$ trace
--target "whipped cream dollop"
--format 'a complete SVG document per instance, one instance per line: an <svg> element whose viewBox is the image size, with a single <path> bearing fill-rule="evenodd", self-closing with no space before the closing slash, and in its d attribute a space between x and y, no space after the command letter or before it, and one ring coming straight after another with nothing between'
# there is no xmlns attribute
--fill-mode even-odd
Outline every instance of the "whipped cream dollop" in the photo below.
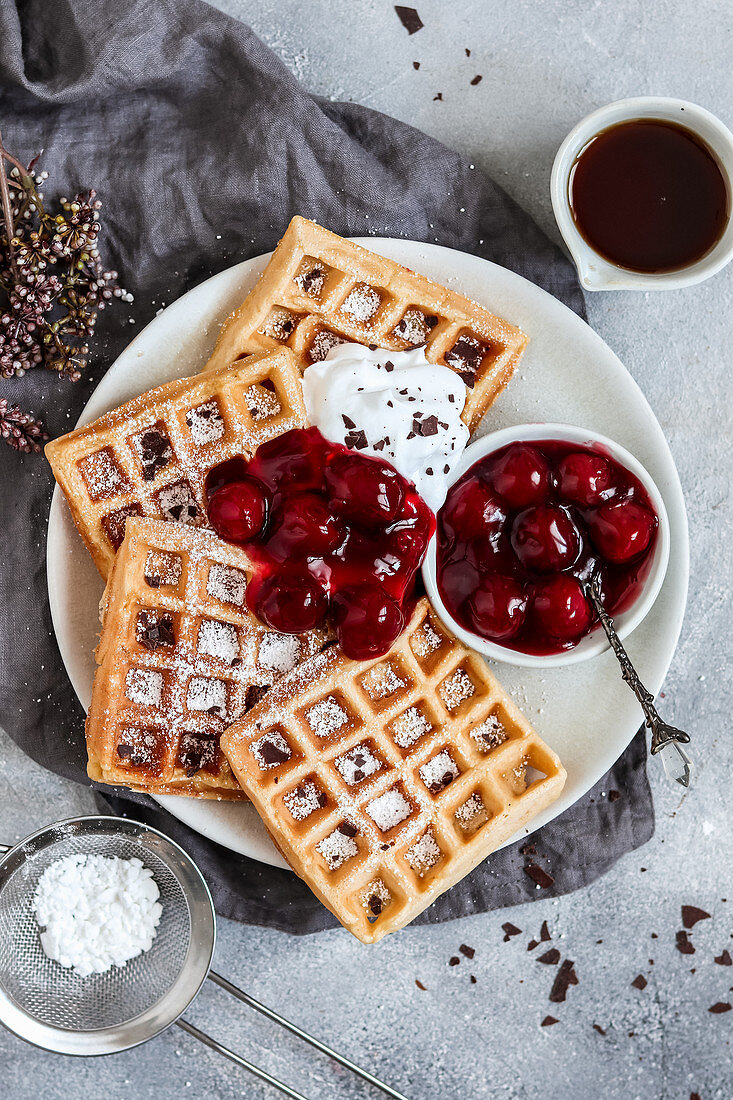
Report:
<svg viewBox="0 0 733 1100"><path fill-rule="evenodd" d="M308 366L303 377L304 396L310 422L328 439L364 453L383 458L414 484L430 508L437 511L445 500L450 472L460 458L470 434L461 417L466 399L466 386L457 374L447 367L428 363L423 346L398 353L380 349L371 350L362 344L344 343L331 349L325 359Z"/></svg>

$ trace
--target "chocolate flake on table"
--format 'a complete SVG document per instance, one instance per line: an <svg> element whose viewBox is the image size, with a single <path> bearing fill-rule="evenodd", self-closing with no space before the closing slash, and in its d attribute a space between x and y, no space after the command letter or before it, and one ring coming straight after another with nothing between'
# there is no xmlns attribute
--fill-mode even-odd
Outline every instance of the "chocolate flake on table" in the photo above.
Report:
<svg viewBox="0 0 733 1100"><path fill-rule="evenodd" d="M533 939L528 942L527 949L530 952L536 949L539 944L539 940Z"/></svg>
<svg viewBox="0 0 733 1100"><path fill-rule="evenodd" d="M538 957L536 961L546 965L555 965L560 961L561 955L559 950L553 947Z"/></svg>
<svg viewBox="0 0 733 1100"><path fill-rule="evenodd" d="M543 942L548 942L552 939L547 922L548 921L544 920L542 925L540 935L540 940Z"/></svg>
<svg viewBox="0 0 733 1100"><path fill-rule="evenodd" d="M477 74L470 82L471 86L475 86L479 84L482 80L482 74Z"/></svg>
<svg viewBox="0 0 733 1100"><path fill-rule="evenodd" d="M606 1037L607 1032L599 1025L593 1022L592 1026L595 1031L601 1035Z"/></svg>
<svg viewBox="0 0 733 1100"><path fill-rule="evenodd" d="M733 965L733 959L730 953L727 949L724 949L722 953L714 958L715 963L724 966L729 966Z"/></svg>
<svg viewBox="0 0 733 1100"><path fill-rule="evenodd" d="M366 448L369 445L364 430L360 429L355 431L350 431L345 437L344 443L347 448L359 450Z"/></svg>
<svg viewBox="0 0 733 1100"><path fill-rule="evenodd" d="M524 867L525 873L535 882L538 888L548 888L554 884L555 880L551 874L537 864L531 862Z"/></svg>
<svg viewBox="0 0 733 1100"><path fill-rule="evenodd" d="M643 975L639 974L631 983L632 987L633 987L640 991L644 990L648 984L647 980Z"/></svg>
<svg viewBox="0 0 733 1100"><path fill-rule="evenodd" d="M548 1014L542 1021L540 1026L543 1027L551 1026L559 1022L558 1019Z"/></svg>
<svg viewBox="0 0 733 1100"><path fill-rule="evenodd" d="M502 929L505 933L503 942L507 942L514 936L521 934L521 930L517 926L510 922L502 923Z"/></svg>
<svg viewBox="0 0 733 1100"><path fill-rule="evenodd" d="M442 93L438 92L433 98L433 101L443 101L443 97Z"/></svg>
<svg viewBox="0 0 733 1100"><path fill-rule="evenodd" d="M682 922L685 929L692 929L697 922L706 919L710 919L710 914L698 907L684 904L681 908Z"/></svg>
<svg viewBox="0 0 733 1100"><path fill-rule="evenodd" d="M613 789L609 793L608 797L610 802L614 802L618 801L621 797L621 793L617 790Z"/></svg>
<svg viewBox="0 0 733 1100"><path fill-rule="evenodd" d="M143 609L138 613L136 627L136 635L138 643L151 652L162 646L169 647L175 645L172 616L167 613L159 614L153 610Z"/></svg>
<svg viewBox="0 0 733 1100"><path fill-rule="evenodd" d="M420 69L420 62L416 61L413 61L413 67L416 71Z"/></svg>
<svg viewBox="0 0 733 1100"><path fill-rule="evenodd" d="M412 7L395 5L394 9L403 26L407 30L408 35L412 35L424 27L424 25L416 9Z"/></svg>
<svg viewBox="0 0 733 1100"><path fill-rule="evenodd" d="M708 1009L708 1012L714 1014L722 1014L731 1011L732 1005L727 1002L717 1002Z"/></svg>
<svg viewBox="0 0 733 1100"><path fill-rule="evenodd" d="M561 965L557 973L548 999L553 1003L560 1003L564 1002L570 985L578 985L578 978L574 968L574 961L566 959Z"/></svg>
<svg viewBox="0 0 733 1100"><path fill-rule="evenodd" d="M521 846L519 850L520 854L525 855L535 855L537 851L535 844L531 842L527 842Z"/></svg>
<svg viewBox="0 0 733 1100"><path fill-rule="evenodd" d="M681 930L676 933L676 947L679 952L686 955L690 955L695 953L694 945L690 941L687 931Z"/></svg>
<svg viewBox="0 0 733 1100"><path fill-rule="evenodd" d="M477 980L475 975L471 974L470 977L470 983L472 984L476 984Z"/></svg>
<svg viewBox="0 0 733 1100"><path fill-rule="evenodd" d="M460 957L456 956L452 956L449 960L449 966L456 966L460 964Z"/></svg>
<svg viewBox="0 0 733 1100"><path fill-rule="evenodd" d="M467 958L472 960L475 956L475 949L465 944L461 944L459 947L459 952Z"/></svg>
<svg viewBox="0 0 733 1100"><path fill-rule="evenodd" d="M465 54L467 58L471 56L471 51L469 48L465 48Z"/></svg>
<svg viewBox="0 0 733 1100"><path fill-rule="evenodd" d="M427 991L427 988L419 979L415 979L415 983L418 988L423 991Z"/></svg>

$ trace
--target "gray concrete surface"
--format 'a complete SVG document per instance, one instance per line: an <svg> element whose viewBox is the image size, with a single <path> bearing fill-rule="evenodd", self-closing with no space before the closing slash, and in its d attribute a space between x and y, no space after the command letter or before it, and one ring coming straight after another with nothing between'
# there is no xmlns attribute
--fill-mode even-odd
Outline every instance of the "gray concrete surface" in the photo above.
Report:
<svg viewBox="0 0 733 1100"><path fill-rule="evenodd" d="M414 1100L584 1100L589 1097L730 1100L733 1094L730 1042L733 1014L710 1014L711 1004L733 1001L733 969L713 962L726 946L733 948L733 849L730 780L733 755L729 733L731 524L729 506L733 267L701 287L666 295L600 294L589 299L590 321L627 365L645 392L668 435L687 497L692 549L690 600L683 635L665 687L667 713L694 733L697 776L687 797L667 787L657 767L651 769L659 827L653 841L584 893L432 928L409 929L368 953L342 931L302 940L221 921L216 968L398 1086ZM609 100L641 93L673 94L699 102L733 124L732 8L719 0L602 3L598 0L417 0L425 29L408 38L387 0L218 0L219 7L250 23L311 91L362 102L414 124L464 152L501 181L550 234L556 235L547 192L555 148L578 117ZM276 1094L175 1030L131 1054L84 1062L54 1058L0 1033L0 1094L14 1100L208 1097L266 1099ZM197 1003L190 1018L316 1100L376 1095L212 988ZM47 820L91 808L89 792L39 770L5 740L0 741L0 839L13 840ZM538 964L525 946L545 918L562 953L574 959L580 982L556 1008L547 1001L555 969ZM694 956L675 949L681 904L697 904L713 915L693 930ZM475 959L452 968L446 963L463 941L476 947ZM510 918L524 933L504 944L500 925ZM642 992L630 985L639 973L649 981ZM560 1023L539 1028L550 1009Z"/></svg>

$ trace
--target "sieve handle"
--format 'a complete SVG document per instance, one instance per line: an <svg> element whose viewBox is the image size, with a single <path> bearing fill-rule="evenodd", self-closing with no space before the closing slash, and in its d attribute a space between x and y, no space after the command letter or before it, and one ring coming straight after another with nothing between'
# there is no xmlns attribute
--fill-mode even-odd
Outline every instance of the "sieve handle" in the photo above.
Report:
<svg viewBox="0 0 733 1100"><path fill-rule="evenodd" d="M296 1091L226 1047L184 1019L179 1019L175 1022L183 1031L197 1039L205 1045L246 1069L256 1077L277 1089L293 1100L309 1100L302 1094Z"/></svg>
<svg viewBox="0 0 733 1100"><path fill-rule="evenodd" d="M325 1054L394 1100L409 1100L404 1095L329 1047L234 985L215 971L210 970L208 976L211 981L245 1004L277 1023L316 1049Z"/></svg>

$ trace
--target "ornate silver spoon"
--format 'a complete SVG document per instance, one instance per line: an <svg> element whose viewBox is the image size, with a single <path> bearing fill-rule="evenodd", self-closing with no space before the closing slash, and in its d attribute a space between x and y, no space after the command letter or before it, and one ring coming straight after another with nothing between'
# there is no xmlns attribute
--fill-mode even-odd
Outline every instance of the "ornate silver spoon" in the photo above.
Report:
<svg viewBox="0 0 733 1100"><path fill-rule="evenodd" d="M654 697L644 686L616 632L613 619L602 606L600 577L596 572L585 586L586 594L593 606L622 669L622 676L634 692L642 707L645 717L645 724L651 731L651 755L660 754L667 778L685 787L689 787L693 764L680 745L689 743L690 738L688 734L668 724L661 719L654 705Z"/></svg>

